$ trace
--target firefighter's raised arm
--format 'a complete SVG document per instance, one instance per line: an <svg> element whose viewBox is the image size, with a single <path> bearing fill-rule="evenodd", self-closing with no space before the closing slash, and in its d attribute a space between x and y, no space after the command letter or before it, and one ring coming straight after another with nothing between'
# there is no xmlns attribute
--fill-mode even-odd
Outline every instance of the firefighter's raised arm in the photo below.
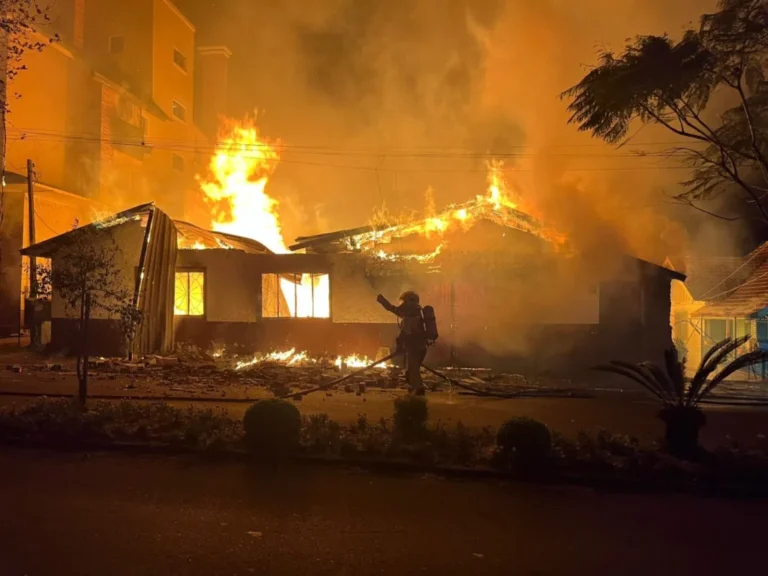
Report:
<svg viewBox="0 0 768 576"><path fill-rule="evenodd" d="M390 303L381 293L377 297L377 301L388 311L399 316L400 312L399 308Z"/></svg>

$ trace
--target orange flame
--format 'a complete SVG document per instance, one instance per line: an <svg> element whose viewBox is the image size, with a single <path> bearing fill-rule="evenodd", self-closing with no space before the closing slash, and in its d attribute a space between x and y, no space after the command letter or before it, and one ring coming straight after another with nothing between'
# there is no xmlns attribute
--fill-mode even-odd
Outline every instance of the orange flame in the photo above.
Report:
<svg viewBox="0 0 768 576"><path fill-rule="evenodd" d="M261 137L253 120L248 119L242 126L228 121L220 135L216 151L210 162L211 180L200 179L201 187L212 210L212 226L214 230L256 240L275 253L289 253L284 243L277 210L279 203L265 192L269 178L274 172L279 162L277 147Z"/></svg>
<svg viewBox="0 0 768 576"><path fill-rule="evenodd" d="M258 354L248 360L238 362L235 366L235 370L242 370L266 362L280 364L288 366L304 366L317 364L321 361L311 356L305 351L298 351L294 348L283 351L275 351L265 354ZM335 367L340 369L345 367L354 369L367 367L375 361L366 356L354 354L345 357L337 356L333 363ZM374 367L378 369L386 369L392 367L391 362L384 362Z"/></svg>
<svg viewBox="0 0 768 576"><path fill-rule="evenodd" d="M212 211L212 226L214 230L256 240L276 254L290 253L284 241L278 212L279 202L265 191L269 180L279 164L279 142L271 143L261 136L253 119L247 119L242 125L232 121L226 123L220 135L216 151L210 162L211 177L207 179L199 178L201 188ZM314 276L302 273L300 283L294 283L284 277L279 280L291 317L330 318L330 288L328 276ZM195 244L194 248L206 248Z"/></svg>

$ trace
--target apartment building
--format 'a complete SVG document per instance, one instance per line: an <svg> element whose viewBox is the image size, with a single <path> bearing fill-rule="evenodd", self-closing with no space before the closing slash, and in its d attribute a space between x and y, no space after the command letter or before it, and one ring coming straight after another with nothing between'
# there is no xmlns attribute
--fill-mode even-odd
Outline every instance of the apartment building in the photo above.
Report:
<svg viewBox="0 0 768 576"><path fill-rule="evenodd" d="M35 162L38 190L51 198L35 205L35 242L66 232L76 223L86 223L99 215L152 200L174 218L186 219L198 198L195 176L205 167L214 139L218 115L225 112L228 50L223 47L197 47L195 27L170 0L56 0L51 6L51 24L39 30L40 40L57 32L60 40L40 52L30 51L24 55L24 70L8 83L7 145L5 151L8 174L0 240L0 335L18 331L25 281L19 250L29 243L26 168L28 158Z"/></svg>

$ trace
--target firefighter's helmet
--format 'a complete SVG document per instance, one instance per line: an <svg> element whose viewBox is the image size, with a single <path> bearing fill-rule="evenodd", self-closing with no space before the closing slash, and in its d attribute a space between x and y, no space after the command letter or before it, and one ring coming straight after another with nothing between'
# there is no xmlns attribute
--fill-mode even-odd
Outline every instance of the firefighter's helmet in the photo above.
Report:
<svg viewBox="0 0 768 576"><path fill-rule="evenodd" d="M405 303L419 304L419 295L414 291L405 291L400 295L399 300Z"/></svg>

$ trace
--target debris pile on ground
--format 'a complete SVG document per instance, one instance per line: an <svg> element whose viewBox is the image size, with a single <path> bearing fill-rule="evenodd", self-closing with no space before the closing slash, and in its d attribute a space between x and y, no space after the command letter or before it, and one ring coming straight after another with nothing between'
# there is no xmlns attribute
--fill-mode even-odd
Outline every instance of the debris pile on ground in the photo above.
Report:
<svg viewBox="0 0 768 576"><path fill-rule="evenodd" d="M364 356L313 356L293 350L252 355L232 353L221 347L213 347L209 352L196 346L181 344L170 356L150 355L133 359L89 357L89 373L93 380L119 380L123 388L172 397L224 397L229 395L250 397L249 390L268 392L277 396L287 396L316 388L345 376L349 377L326 392L363 396L369 390L406 388L403 369L395 363L386 363L358 373L373 362ZM428 391L442 390L464 394L473 394L465 386L483 394L517 396L562 396L568 392L567 387L550 379L530 378L516 374L495 373L487 369L453 367L440 370L450 379L464 386L454 386L439 376L425 370L421 373ZM59 372L62 378L75 374L75 359L66 359L59 362L50 361L27 365L13 364L6 367L11 372ZM377 357L388 355L388 350L382 350Z"/></svg>

